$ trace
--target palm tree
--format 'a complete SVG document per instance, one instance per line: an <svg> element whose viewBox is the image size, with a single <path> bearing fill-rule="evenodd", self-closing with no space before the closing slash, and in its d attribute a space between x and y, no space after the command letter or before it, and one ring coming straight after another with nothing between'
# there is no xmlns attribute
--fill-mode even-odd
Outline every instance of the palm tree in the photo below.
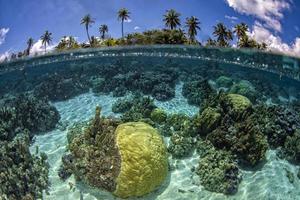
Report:
<svg viewBox="0 0 300 200"><path fill-rule="evenodd" d="M214 40L210 38L208 38L206 44L206 46L210 47L215 46L217 45L215 40Z"/></svg>
<svg viewBox="0 0 300 200"><path fill-rule="evenodd" d="M41 37L42 43L43 46L44 44L45 52L46 54L46 46L49 45L52 40L52 36L51 38L52 33L48 32L48 30L46 31L45 32Z"/></svg>
<svg viewBox="0 0 300 200"><path fill-rule="evenodd" d="M188 33L190 40L191 44L192 43L195 41L195 37L197 34L197 30L201 30L200 25L199 27L200 23L197 17L192 16L192 17L186 19L186 26L188 29Z"/></svg>
<svg viewBox="0 0 300 200"><path fill-rule="evenodd" d="M99 31L101 35L101 38L104 39L105 37L105 33L108 33L108 26L105 24L104 24L99 27Z"/></svg>
<svg viewBox="0 0 300 200"><path fill-rule="evenodd" d="M217 37L217 41L219 46L224 47L230 46L229 45L229 41L233 39L232 32L228 29L227 28L223 23L218 23L217 25L213 27L214 29L213 35L216 37Z"/></svg>
<svg viewBox="0 0 300 200"><path fill-rule="evenodd" d="M81 24L85 25L85 30L86 28L87 36L90 44L91 42L91 41L88 30L89 26L95 22L90 15L91 14L88 14L84 16L81 20Z"/></svg>
<svg viewBox="0 0 300 200"><path fill-rule="evenodd" d="M129 19L130 17L129 18L130 12L125 8L121 8L118 12L118 20L121 20L122 32L122 39L124 36L124 21Z"/></svg>
<svg viewBox="0 0 300 200"><path fill-rule="evenodd" d="M244 23L239 23L241 24L237 24L234 28L234 33L237 35L238 39L239 40L246 35L246 33L248 30L248 25Z"/></svg>
<svg viewBox="0 0 300 200"><path fill-rule="evenodd" d="M30 53L30 51L32 47L34 42L33 38L30 37L27 41L27 46L26 53L27 57Z"/></svg>
<svg viewBox="0 0 300 200"><path fill-rule="evenodd" d="M167 10L163 20L165 22L165 26L168 27L170 27L171 30L176 29L176 27L181 25L180 22L180 18L179 18L181 14L177 12L173 9L169 10Z"/></svg>

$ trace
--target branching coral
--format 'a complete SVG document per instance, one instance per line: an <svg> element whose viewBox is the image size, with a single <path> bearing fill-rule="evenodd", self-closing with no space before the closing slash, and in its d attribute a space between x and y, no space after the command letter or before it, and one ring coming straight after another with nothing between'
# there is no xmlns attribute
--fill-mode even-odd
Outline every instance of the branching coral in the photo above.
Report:
<svg viewBox="0 0 300 200"><path fill-rule="evenodd" d="M47 158L45 154L37 155L31 155L29 149L29 141L28 134L24 130L24 134L20 133L11 141L0 141L0 199L37 199L42 198L43 190L47 190L49 186L48 177L48 172L49 166L46 160Z"/></svg>
<svg viewBox="0 0 300 200"><path fill-rule="evenodd" d="M207 138L217 149L225 149L235 155L236 155L240 163L245 163L254 166L265 158L265 153L268 147L266 139L263 132L263 129L259 123L255 112L251 103L246 97L235 94L221 94L210 104L214 107L208 107L197 116L195 120L196 130L202 137Z"/></svg>
<svg viewBox="0 0 300 200"><path fill-rule="evenodd" d="M187 82L183 85L182 92L183 96L187 98L189 104L194 105L201 106L199 105L205 101L205 100L209 98L209 96L213 95L215 92L210 85L209 86L208 80L203 80L199 81L195 81Z"/></svg>
<svg viewBox="0 0 300 200"><path fill-rule="evenodd" d="M200 157L199 164L195 172L199 175L201 184L205 187L204 188L210 191L222 193L227 194L233 194L237 192L239 184L241 179L240 177L239 170L231 155L227 152L222 150L217 150L208 142L203 142L201 141L197 144L198 148L198 152L200 153Z"/></svg>
<svg viewBox="0 0 300 200"><path fill-rule="evenodd" d="M82 134L78 134L71 140L71 144L69 144L69 148L71 152L74 157L74 163L72 171L75 175L77 179L83 180L91 185L101 188L103 188L109 191L114 191L116 187L116 178L119 172L120 168L120 156L117 149L115 145L115 136L114 132L119 123L118 120L111 119L107 119L100 116L101 111L100 107L97 107L94 119L91 121Z"/></svg>
<svg viewBox="0 0 300 200"><path fill-rule="evenodd" d="M50 105L46 99L40 99L30 94L25 94L21 94L15 97L11 97L4 100L4 103L0 106L3 106L0 112L0 128L3 132L1 133L0 138L5 139L11 140L16 134L17 130L29 129L30 138L32 138L35 133L48 131L54 128L61 117L55 107Z"/></svg>
<svg viewBox="0 0 300 200"><path fill-rule="evenodd" d="M282 150L283 157L287 159L289 161L298 164L300 163L300 129L299 129L291 136L287 136L283 147Z"/></svg>
<svg viewBox="0 0 300 200"><path fill-rule="evenodd" d="M189 155L193 152L194 144L194 138L188 135L185 135L186 133L178 131L173 133L170 139L170 144L169 142L168 150L172 155L175 158L181 158Z"/></svg>

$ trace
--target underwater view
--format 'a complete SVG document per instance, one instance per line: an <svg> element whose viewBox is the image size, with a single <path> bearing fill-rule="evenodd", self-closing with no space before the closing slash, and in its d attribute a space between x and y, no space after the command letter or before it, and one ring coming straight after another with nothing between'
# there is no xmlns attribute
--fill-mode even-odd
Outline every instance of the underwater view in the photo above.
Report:
<svg viewBox="0 0 300 200"><path fill-rule="evenodd" d="M300 200L300 23L300 2L289 0L212 0L208 1L190 0L181 1L147 0L98 1L92 0L50 0L38 1L0 0L0 200L229 200Z"/></svg>
<svg viewBox="0 0 300 200"><path fill-rule="evenodd" d="M1 106L0 114L1 140L0 150L1 156L1 198L6 199L30 199L34 198L53 199L110 199L121 198L164 199L295 199L300 196L300 114L299 59L256 51L178 46L146 46L82 50L48 55L0 64Z"/></svg>

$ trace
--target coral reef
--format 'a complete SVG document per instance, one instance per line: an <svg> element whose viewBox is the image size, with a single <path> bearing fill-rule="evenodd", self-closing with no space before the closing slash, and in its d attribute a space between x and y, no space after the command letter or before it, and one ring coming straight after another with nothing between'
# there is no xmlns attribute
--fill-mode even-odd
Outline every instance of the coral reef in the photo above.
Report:
<svg viewBox="0 0 300 200"><path fill-rule="evenodd" d="M115 119L105 118L100 116L101 109L97 106L95 116L83 129L82 124L77 124L68 131L72 132L68 134L69 146L70 154L65 155L62 160L63 165L59 169L59 176L64 180L69 177L72 172L75 175L76 179L81 180L88 184L98 188L102 188L113 193L118 196L124 198L132 196L141 196L150 192L160 185L165 178L167 174L168 169L166 148L161 137L156 130L146 123L140 122L130 122L121 124L119 120Z"/></svg>
<svg viewBox="0 0 300 200"><path fill-rule="evenodd" d="M151 113L150 116L151 120L158 123L162 123L166 121L167 117L167 115L165 111L159 108L155 108Z"/></svg>
<svg viewBox="0 0 300 200"><path fill-rule="evenodd" d="M216 83L218 87L223 87L228 88L232 86L233 84L233 80L229 77L225 76L221 76L216 79Z"/></svg>
<svg viewBox="0 0 300 200"><path fill-rule="evenodd" d="M222 117L219 111L215 108L207 107L207 108L203 110L203 112L199 115L198 115L194 121L196 122L195 125L197 127L198 131L201 136L205 136L209 133L215 129L219 126L221 121L221 117Z"/></svg>
<svg viewBox="0 0 300 200"><path fill-rule="evenodd" d="M42 98L38 98L30 94L21 94L17 96L12 96L6 99L2 99L2 102L0 102L1 107L0 114L0 130L2 130L0 137L2 139L10 140L14 137L16 132L20 129L28 129L30 132L30 138L32 138L35 133L48 131L54 128L59 120L60 116L56 108L48 103L47 99Z"/></svg>
<svg viewBox="0 0 300 200"><path fill-rule="evenodd" d="M169 146L168 147L168 151L172 154L173 158L181 158L185 157L189 155L193 152L194 144L194 138L190 137L192 136L187 135L182 131L178 131L180 132L174 132L170 138Z"/></svg>
<svg viewBox="0 0 300 200"><path fill-rule="evenodd" d="M216 150L209 142L199 141L197 145L198 153L199 151L200 157L199 164L195 172L199 175L201 184L206 189L213 192L217 192L227 194L235 194L238 190L238 186L241 180L241 179L237 165L234 161L232 157L228 152L221 150Z"/></svg>
<svg viewBox="0 0 300 200"><path fill-rule="evenodd" d="M0 140L0 199L18 199L22 200L33 199L42 199L43 190L47 190L49 186L48 177L48 172L49 166L47 162L47 156L41 152L40 156L36 155L31 155L29 149L29 134L24 131L24 134L20 133L11 141L4 141Z"/></svg>
<svg viewBox="0 0 300 200"><path fill-rule="evenodd" d="M227 94L221 101L222 107L226 113L227 113L233 118L237 120L243 119L252 112L252 104L249 99L241 95L235 94Z"/></svg>
<svg viewBox="0 0 300 200"><path fill-rule="evenodd" d="M289 161L293 163L300 164L300 129L299 129L291 136L287 136L286 140L285 141L284 145L281 151L282 156Z"/></svg>
<svg viewBox="0 0 300 200"><path fill-rule="evenodd" d="M148 97L139 96L135 96L133 100L132 101L132 105L130 109L124 113L123 114L121 117L122 121L126 122L139 121L143 119L150 119L152 111L156 108L156 107L152 98Z"/></svg>
<svg viewBox="0 0 300 200"><path fill-rule="evenodd" d="M85 182L95 187L102 188L112 192L116 189L116 178L120 171L120 164L121 162L119 153L115 143L115 135L114 131L120 122L114 119L104 118L100 116L101 111L100 107L97 107L94 119L90 121L87 127L81 133L69 134L70 135L74 135L74 139L69 139L70 142L69 147L72 158L72 163L63 161L64 167L63 166L64 171L71 172L75 175L76 178ZM82 130L80 127L76 132ZM74 131L74 129L70 131Z"/></svg>
<svg viewBox="0 0 300 200"><path fill-rule="evenodd" d="M48 100L55 101L60 101L68 99L83 93L88 92L89 87L89 83L86 80L86 79L75 76L74 77L66 78L60 75L56 74L52 75L51 75L44 80L37 86L36 86L34 90L34 94L38 97L46 97L50 99Z"/></svg>
<svg viewBox="0 0 300 200"><path fill-rule="evenodd" d="M113 92L113 96L118 97L124 96L128 92L139 92L145 95L152 95L156 99L161 101L165 101L170 99L175 96L175 82L177 78L176 73L167 71L148 71L144 72L130 71L123 74L116 74L115 76L107 78L99 78L94 81L92 85L93 91L97 93L106 93Z"/></svg>
<svg viewBox="0 0 300 200"><path fill-rule="evenodd" d="M218 149L224 149L230 152L237 157L239 162L242 164L253 166L265 159L265 153L268 147L266 139L262 128L260 127L264 124L259 124L257 115L249 99L243 96L236 94L228 94L220 93L216 99L211 104L212 108L210 106L205 109L194 119L196 127L196 132L202 137L207 139Z"/></svg>
<svg viewBox="0 0 300 200"><path fill-rule="evenodd" d="M152 191L162 183L166 177L168 171L167 152L163 140L156 130L146 123L140 122L130 122L119 125L116 130L117 141L117 145L119 149L122 161L120 174L117 179L117 187L114 193L118 196L123 198L137 196L141 196Z"/></svg>
<svg viewBox="0 0 300 200"><path fill-rule="evenodd" d="M209 86L208 80L202 80L198 81L192 81L184 83L182 90L182 95L186 98L187 98L189 104L193 105L200 106L201 103L205 101L205 99L208 99L210 95L214 94L215 92L210 85Z"/></svg>
<svg viewBox="0 0 300 200"><path fill-rule="evenodd" d="M248 98L254 103L258 95L258 93L253 85L249 81L245 80L242 80L237 83L233 84L229 91L229 93L238 94L242 95Z"/></svg>
<svg viewBox="0 0 300 200"><path fill-rule="evenodd" d="M264 132L267 136L269 145L273 148L281 147L284 146L286 139L288 136L292 136L296 130L296 129L300 129L300 117L296 111L290 108L285 107L276 105L269 106L261 105L257 108L258 115L259 117L259 121L264 123L263 130L264 128Z"/></svg>

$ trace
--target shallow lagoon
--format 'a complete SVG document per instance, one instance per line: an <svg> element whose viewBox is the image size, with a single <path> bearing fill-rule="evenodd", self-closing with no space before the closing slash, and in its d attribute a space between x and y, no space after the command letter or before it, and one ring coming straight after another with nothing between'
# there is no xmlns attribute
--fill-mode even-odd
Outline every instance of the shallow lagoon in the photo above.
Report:
<svg viewBox="0 0 300 200"><path fill-rule="evenodd" d="M73 52L47 56L14 62L0 65L1 73L1 94L4 100L8 93L14 95L22 92L29 91L40 97L47 95L52 105L56 108L60 115L60 121L53 130L36 135L32 141L30 149L33 155L38 145L39 151L47 153L50 166L49 173L50 186L49 195L44 194L45 199L102 199L112 199L116 198L107 192L92 188L80 182L76 182L73 176L64 181L60 180L58 173L62 158L67 148L67 130L76 122L86 121L94 116L95 106L100 105L104 116L120 117L120 114L112 113L112 105L119 99L130 96L131 92L137 92L136 88L127 86L123 79L118 76L130 72L140 74L150 72L142 77L160 76L158 74L171 74L175 71L174 79L167 82L168 88L145 94L153 97L156 106L165 110L168 114L183 113L191 117L197 115L200 106L193 100L193 96L183 96L182 89L185 83L207 79L210 86L216 91L224 90L230 92L231 89L217 82L218 78L224 76L231 78L234 83L250 81L249 92L242 90L235 90L235 92L243 92L255 104L264 103L269 105L280 104L286 107L291 107L299 112L297 105L300 96L299 71L299 59L288 58L280 55L274 55L257 52L232 50L204 49L181 47L167 47L140 47ZM277 155L278 149L267 149L265 160L252 168L240 167L242 178L237 191L234 195L224 195L220 193L210 192L205 189L193 169L197 167L199 160L199 156L195 150L182 158L175 158L169 157L170 171L166 180L158 190L143 197L141 199L279 199L297 199L299 195L300 180L296 177L300 166L291 163ZM61 83L59 86L47 87L41 83L48 83L54 82ZM108 85L118 84L113 88L99 84L104 81L112 81ZM150 83L155 85L166 81L160 77L158 83ZM164 136L167 146L171 136ZM294 181L288 178L287 173L292 174ZM119 90L120 86L125 85L125 89ZM49 94L51 88L53 93Z"/></svg>

